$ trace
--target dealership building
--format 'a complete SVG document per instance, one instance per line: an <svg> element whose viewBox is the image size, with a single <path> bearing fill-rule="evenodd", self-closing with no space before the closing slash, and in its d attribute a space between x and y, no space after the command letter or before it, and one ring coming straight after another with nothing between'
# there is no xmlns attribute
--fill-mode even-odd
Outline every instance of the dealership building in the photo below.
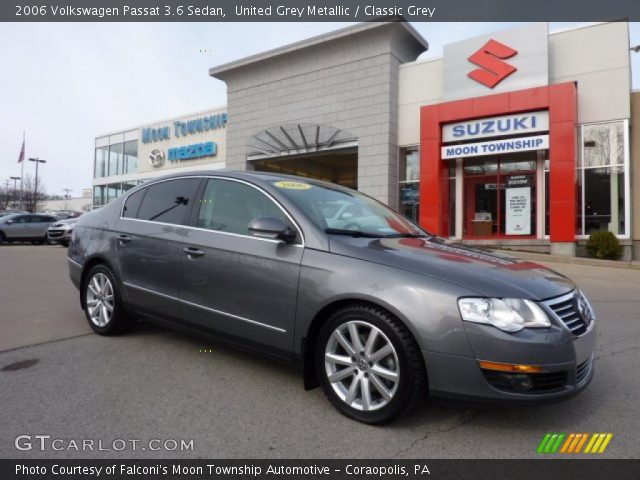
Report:
<svg viewBox="0 0 640 480"><path fill-rule="evenodd" d="M227 106L99 136L95 139L94 206L101 206L142 181L170 173L222 168L276 172L326 180L362 191L399 210L431 232L466 243L580 256L590 232L607 229L619 237L626 258L640 258L640 93L632 92L628 23L622 22L592 24L551 32L546 23L530 24L444 45L442 58L416 60L428 47L427 41L407 22L359 24L209 69L210 76L227 85Z"/></svg>

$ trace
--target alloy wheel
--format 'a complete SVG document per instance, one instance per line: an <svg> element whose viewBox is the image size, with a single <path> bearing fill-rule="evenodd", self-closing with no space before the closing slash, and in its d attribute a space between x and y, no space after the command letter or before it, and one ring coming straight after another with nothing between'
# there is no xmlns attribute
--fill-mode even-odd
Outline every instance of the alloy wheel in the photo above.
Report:
<svg viewBox="0 0 640 480"><path fill-rule="evenodd" d="M363 411L379 410L389 404L396 394L400 378L399 362L395 347L382 330L370 323L359 320L352 320L339 325L331 334L325 347L325 371L331 386L340 399L352 408Z"/></svg>
<svg viewBox="0 0 640 480"><path fill-rule="evenodd" d="M98 327L105 327L110 321L112 317L115 303L113 286L108 276L98 271L88 282L86 292L86 304L87 312L92 323Z"/></svg>

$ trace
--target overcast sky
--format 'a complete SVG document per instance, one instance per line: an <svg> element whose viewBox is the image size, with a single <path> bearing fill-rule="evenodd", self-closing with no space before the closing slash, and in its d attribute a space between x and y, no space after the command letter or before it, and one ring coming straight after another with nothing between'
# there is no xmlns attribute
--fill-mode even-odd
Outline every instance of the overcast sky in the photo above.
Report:
<svg viewBox="0 0 640 480"><path fill-rule="evenodd" d="M3 72L0 78L0 182L4 182L11 176L20 175L20 165L16 163L25 130L27 157L39 157L48 161L40 170L48 194L62 194L62 188L73 188L72 196L80 196L82 189L91 187L94 138L98 135L226 104L226 85L208 76L208 68L223 63L346 26L342 23L142 23L138 24L79 23L4 24L0 28L1 62ZM443 44L517 25L502 23L412 23L429 42L431 49L420 58L441 56ZM640 54L632 54L633 86L640 89ZM640 45L640 24L631 24L631 45ZM26 161L24 174L33 173L34 164ZM568 23L551 23L550 30L572 25Z"/></svg>

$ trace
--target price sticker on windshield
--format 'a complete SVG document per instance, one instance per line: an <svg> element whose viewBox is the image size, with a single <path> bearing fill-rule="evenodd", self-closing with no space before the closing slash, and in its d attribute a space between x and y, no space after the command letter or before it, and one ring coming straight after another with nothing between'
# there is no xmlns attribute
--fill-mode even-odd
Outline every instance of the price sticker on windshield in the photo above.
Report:
<svg viewBox="0 0 640 480"><path fill-rule="evenodd" d="M311 185L303 182L291 181L279 181L274 183L275 186L282 189L303 190L307 190L311 188Z"/></svg>

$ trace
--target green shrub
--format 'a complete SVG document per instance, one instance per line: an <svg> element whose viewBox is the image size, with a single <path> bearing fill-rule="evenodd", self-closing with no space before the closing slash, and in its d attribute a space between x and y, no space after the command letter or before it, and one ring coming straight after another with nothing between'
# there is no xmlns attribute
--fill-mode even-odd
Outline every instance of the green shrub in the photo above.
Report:
<svg viewBox="0 0 640 480"><path fill-rule="evenodd" d="M596 231L591 234L587 243L586 248L589 255L594 258L616 260L622 256L622 248L618 239L611 231Z"/></svg>

